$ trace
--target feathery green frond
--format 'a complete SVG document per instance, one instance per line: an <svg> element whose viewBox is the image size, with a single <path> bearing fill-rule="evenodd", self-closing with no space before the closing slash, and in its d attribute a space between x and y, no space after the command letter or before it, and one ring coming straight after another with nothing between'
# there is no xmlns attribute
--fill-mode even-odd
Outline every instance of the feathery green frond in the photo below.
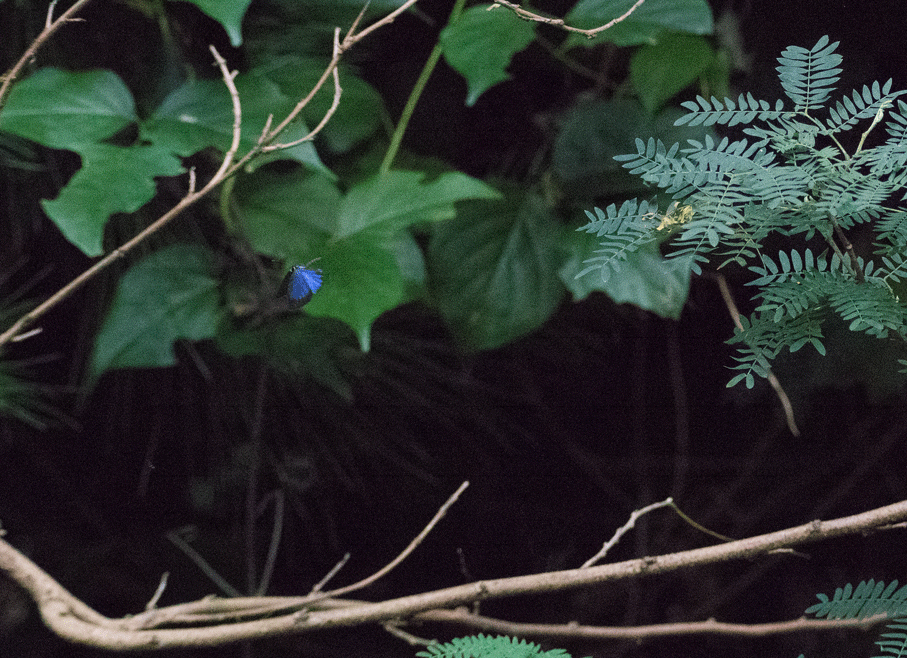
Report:
<svg viewBox="0 0 907 658"><path fill-rule="evenodd" d="M688 101L680 104L691 112L679 118L675 125L703 126L748 124L757 118L761 120L775 119L792 114L783 108L783 102L779 98L773 110L765 100L756 100L750 93L739 95L736 105L732 99L726 98L722 101L713 96L710 102L701 96L696 96L696 102Z"/></svg>
<svg viewBox="0 0 907 658"><path fill-rule="evenodd" d="M777 60L781 66L776 67L783 88L788 97L795 103L795 110L806 113L823 105L831 94L842 70L838 67L842 61L842 57L834 52L840 42L829 43L828 37L824 36L809 50L796 46L788 46Z"/></svg>
<svg viewBox="0 0 907 658"><path fill-rule="evenodd" d="M852 278L841 277L829 297L829 302L834 309L849 325L850 331L862 331L879 338L887 338L890 331L903 335L905 331L905 319L907 319L907 308L902 304L883 280L877 277L868 277L862 283Z"/></svg>
<svg viewBox="0 0 907 658"><path fill-rule="evenodd" d="M539 645L519 639L502 636L493 637L480 634L479 635L453 639L450 643L428 645L425 651L418 652L416 656L420 658L570 658L569 654L561 649L543 651Z"/></svg>
<svg viewBox="0 0 907 658"><path fill-rule="evenodd" d="M874 117L885 107L892 105L895 98L906 92L902 91L891 94L892 79L890 79L881 86L878 81L873 82L872 86L864 85L862 94L856 90L852 91L851 97L844 95L841 100L836 102L834 108L829 107L829 117L826 121L826 132L833 133L854 127L862 120Z"/></svg>
<svg viewBox="0 0 907 658"><path fill-rule="evenodd" d="M827 176L818 184L821 189L821 195L817 200L817 209L835 220L844 228L850 228L855 224L868 222L879 217L883 210L883 205L894 191L888 182L877 177L851 169L844 169L836 172L837 176Z"/></svg>
<svg viewBox="0 0 907 658"><path fill-rule="evenodd" d="M876 642L884 655L874 658L904 658L907 654L907 595L907 585L898 589L898 581L894 580L886 586L882 581L862 581L855 589L849 583L843 588L838 588L831 599L826 595L821 593L816 595L820 602L807 608L804 613L831 620L850 619L867 619L878 616L883 616L894 620L886 624L886 628L889 632L882 633Z"/></svg>
<svg viewBox="0 0 907 658"><path fill-rule="evenodd" d="M732 358L738 363L730 368L739 372L728 382L727 387L731 387L743 380L748 388L753 388L755 376L767 378L771 361L785 348L794 353L809 342L823 356L826 352L822 341L823 335L821 329L825 313L822 308L812 308L783 323L776 323L769 318L761 315L751 321L743 317L740 318L744 329L735 331L735 335L726 342L730 344L739 344L738 354Z"/></svg>
<svg viewBox="0 0 907 658"><path fill-rule="evenodd" d="M907 278L907 258L904 254L898 253L892 253L889 255L883 255L881 258L883 264L887 270L883 278L885 282L889 282L898 283L903 279Z"/></svg>
<svg viewBox="0 0 907 658"><path fill-rule="evenodd" d="M699 98L682 104L689 112L675 124L741 126L746 139L712 138L669 146L653 138L636 140L636 153L617 157L624 167L671 198L670 210L660 214L654 201L638 208L636 200L600 211L584 229L598 234L602 249L583 274L599 267L605 278L631 253L647 242L659 241L669 258L687 257L691 271L697 274L714 259L717 268L735 264L749 270L756 286L757 310L728 342L739 346L731 384L742 381L752 387L755 376L767 376L771 362L783 348L793 352L810 343L822 354L822 322L834 313L846 321L850 329L881 338L896 336L907 346L907 306L898 297L898 285L907 278L907 209L898 205L907 198L907 103L897 98L907 92L893 90L891 81L866 85L826 107L827 117L816 116L828 101L841 72L837 44L823 36L811 49L791 46L778 58L781 86L795 104L793 111L743 93L736 101ZM878 257L874 261L861 252L867 242L862 234L855 247L846 233L860 224L874 233L871 243ZM884 144L865 148L867 136L880 124L889 135ZM765 242L773 236L787 242L774 260L765 254ZM817 257L802 241L823 239L829 248ZM844 145L856 144L851 154Z"/></svg>
<svg viewBox="0 0 907 658"><path fill-rule="evenodd" d="M884 253L888 253L902 248L907 247L907 210L895 209L886 209L886 213L882 219L877 223L878 235L878 241L886 241L890 244L880 246L879 252Z"/></svg>
<svg viewBox="0 0 907 658"><path fill-rule="evenodd" d="M680 146L676 144L668 151L661 140L650 139L646 142L638 138L635 141L637 154L619 155L613 158L620 162L624 162L623 167L629 169L631 174L638 176L648 183L667 189L674 188L678 183L685 187L687 178L697 172L696 167L684 158L675 158Z"/></svg>
<svg viewBox="0 0 907 658"><path fill-rule="evenodd" d="M819 601L805 610L805 614L811 614L818 618L826 618L831 620L844 619L864 619L883 614L889 617L901 617L907 615L907 584L898 590L898 581L894 580L886 586L882 581L877 582L872 580L862 581L855 589L849 583L843 588L837 588L831 600L826 594L816 594Z"/></svg>
<svg viewBox="0 0 907 658"><path fill-rule="evenodd" d="M646 201L638 203L634 200L624 202L619 209L612 203L604 211L595 207L595 214L585 211L591 222L579 230L596 234L603 239L601 246L596 252L600 255L585 261L588 266L578 274L577 278L595 269L600 269L602 280L606 282L611 273L620 270L620 263L644 245L654 241L660 226L660 221L657 217L658 207Z"/></svg>

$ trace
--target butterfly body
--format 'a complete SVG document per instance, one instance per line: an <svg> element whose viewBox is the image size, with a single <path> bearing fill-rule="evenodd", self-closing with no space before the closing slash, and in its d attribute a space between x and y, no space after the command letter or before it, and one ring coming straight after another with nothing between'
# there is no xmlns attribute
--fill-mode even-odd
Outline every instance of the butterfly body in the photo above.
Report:
<svg viewBox="0 0 907 658"><path fill-rule="evenodd" d="M286 296L292 306L297 308L305 305L320 288L322 284L322 271L318 269L310 269L306 266L296 265L287 274L281 287L281 293Z"/></svg>

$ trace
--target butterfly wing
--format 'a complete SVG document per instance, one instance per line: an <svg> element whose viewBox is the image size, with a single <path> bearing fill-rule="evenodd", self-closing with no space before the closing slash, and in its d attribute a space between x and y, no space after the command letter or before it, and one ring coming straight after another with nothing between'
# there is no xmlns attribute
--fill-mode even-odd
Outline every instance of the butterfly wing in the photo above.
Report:
<svg viewBox="0 0 907 658"><path fill-rule="evenodd" d="M292 306L296 307L300 307L307 303L320 288L322 284L322 271L309 269L301 265L293 266L283 282L282 292L286 295Z"/></svg>

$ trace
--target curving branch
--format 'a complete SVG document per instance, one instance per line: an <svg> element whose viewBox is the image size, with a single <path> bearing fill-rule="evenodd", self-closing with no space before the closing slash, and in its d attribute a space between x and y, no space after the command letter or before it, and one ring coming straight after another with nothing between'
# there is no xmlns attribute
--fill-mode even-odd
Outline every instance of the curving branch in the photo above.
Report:
<svg viewBox="0 0 907 658"><path fill-rule="evenodd" d="M847 535L897 527L907 520L907 500L859 514L828 521L816 520L797 527L719 545L593 567L482 581L374 603L315 596L289 597L207 598L196 602L159 609L119 620L104 617L66 591L58 582L5 541L0 540L0 568L28 592L34 600L46 625L56 634L71 641L111 650L139 650L212 646L232 642L400 620L434 621L457 621L477 626L485 619L462 612L446 610L486 599L553 592L661 574L702 565L755 557L786 548ZM711 621L699 623L699 632L732 632L746 634L741 625L728 626ZM782 622L776 633L825 626L804 621ZM667 632L667 628L648 629L649 636ZM161 627L188 623L191 627Z"/></svg>
<svg viewBox="0 0 907 658"><path fill-rule="evenodd" d="M595 28L584 29L571 26L565 23L564 19L553 18L534 13L509 0L493 0L493 4L489 9L501 6L508 8L522 19L554 26L564 30L585 35L588 39L592 39L600 33L607 30L626 19L641 6L646 0L637 0L625 13L603 25Z"/></svg>
<svg viewBox="0 0 907 658"><path fill-rule="evenodd" d="M79 0L57 18L53 19L53 11L58 0L53 0L49 6L44 28L21 57L0 79L2 83L0 87L0 112L4 106L13 83L20 76L26 65L33 61L38 51L64 24L81 20L73 17L92 0Z"/></svg>

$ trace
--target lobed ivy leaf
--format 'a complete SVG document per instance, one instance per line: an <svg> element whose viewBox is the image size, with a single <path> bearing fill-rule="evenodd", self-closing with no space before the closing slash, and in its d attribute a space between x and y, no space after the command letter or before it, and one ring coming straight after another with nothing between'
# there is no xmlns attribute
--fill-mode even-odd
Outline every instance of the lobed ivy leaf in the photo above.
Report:
<svg viewBox="0 0 907 658"><path fill-rule="evenodd" d="M545 322L563 298L564 288L557 275L560 260L559 247L562 228L555 222L543 200L535 194L502 200L464 203L456 220L434 227L428 250L429 280L433 298L462 343L472 349L489 349L502 345L530 332Z"/></svg>
<svg viewBox="0 0 907 658"><path fill-rule="evenodd" d="M242 45L241 27L242 21L251 0L184 0L198 7L201 11L221 24L229 36L231 45L237 48Z"/></svg>
<svg viewBox="0 0 907 658"><path fill-rule="evenodd" d="M89 369L91 379L96 379L104 372L111 369L145 367L166 367L174 364L173 342L178 339L199 340L213 337L222 314L218 284L212 273L213 255L203 247L182 243L163 248L133 265L120 280L103 324L96 338Z"/></svg>
<svg viewBox="0 0 907 658"><path fill-rule="evenodd" d="M0 119L0 129L53 148L80 151L82 147L92 145L113 135L137 120L133 98L127 87L115 73L104 70L73 72L48 67L39 70L13 87Z"/></svg>
<svg viewBox="0 0 907 658"><path fill-rule="evenodd" d="M393 251L385 246L381 235L365 233L330 242L323 251L319 265L323 272L324 283L320 290L306 306L306 312L313 316L334 318L343 321L352 328L358 339L363 353L370 350L371 325L384 312L394 308L403 302L405 294L405 280Z"/></svg>
<svg viewBox="0 0 907 658"><path fill-rule="evenodd" d="M153 197L156 188L154 178L162 176L176 176L186 171L179 159L154 145L143 145L126 148L104 144L94 144L81 147L82 165L55 199L42 201L43 208L69 241L89 256L102 255L104 228L109 216L115 213L130 213L139 209Z"/></svg>
<svg viewBox="0 0 907 658"><path fill-rule="evenodd" d="M445 27L440 36L444 59L467 80L468 88L466 106L473 106L481 94L491 87L510 78L505 69L509 64L514 54L522 50L535 39L535 31L531 23L521 20L510 11L490 5L480 5L464 11L453 24Z"/></svg>
<svg viewBox="0 0 907 658"><path fill-rule="evenodd" d="M372 177L353 187L344 198L340 206L335 237L341 238L369 229L388 235L419 222L429 222L452 218L456 213L453 203L469 199L494 199L500 196L499 192L482 181L458 172L449 172L441 174L432 180L426 180L425 172L397 171Z"/></svg>

